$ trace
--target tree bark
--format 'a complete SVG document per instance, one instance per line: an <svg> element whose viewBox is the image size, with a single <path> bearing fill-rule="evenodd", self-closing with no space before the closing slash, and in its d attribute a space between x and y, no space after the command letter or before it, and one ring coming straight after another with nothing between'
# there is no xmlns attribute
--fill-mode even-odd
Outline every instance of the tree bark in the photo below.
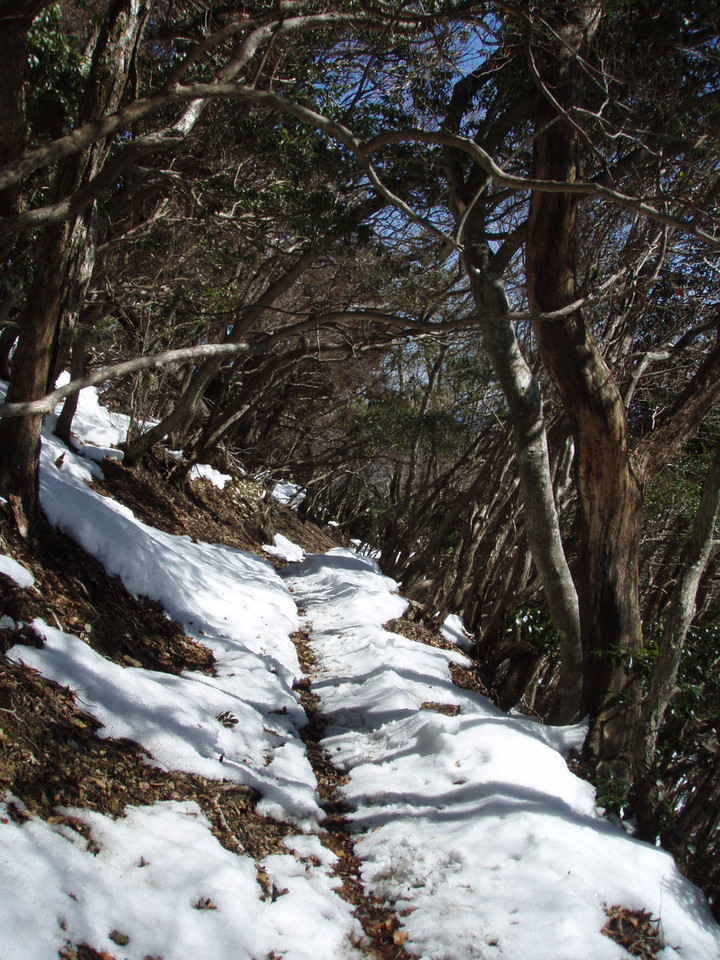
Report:
<svg viewBox="0 0 720 960"><path fill-rule="evenodd" d="M71 381L81 379L84 373L85 349L95 323L100 317L103 309L98 305L94 304L84 312L80 320L80 324L72 348L70 371ZM73 447L71 430L79 399L79 391L75 391L66 398L55 428L55 434L69 447Z"/></svg>
<svg viewBox="0 0 720 960"><path fill-rule="evenodd" d="M704 485L699 505L683 553L680 572L673 591L656 662L652 674L650 686L643 704L641 723L641 735L638 740L635 757L636 780L639 794L646 793L641 804L647 808L654 806L652 785L649 778L660 728L666 711L676 690L676 682L682 652L690 625L695 614L698 587L708 562L712 546L717 515L720 508L720 444L718 444Z"/></svg>
<svg viewBox="0 0 720 960"><path fill-rule="evenodd" d="M0 12L0 61L3 66L3 80L0 84L0 168L22 156L27 144L25 85L28 58L27 37L33 20L45 6L49 6L51 0L26 0L26 2L13 4L13 9L6 8ZM14 184L0 191L0 218L12 217L21 210L21 192L19 184ZM0 262L4 261L14 246L16 234L12 232L0 242Z"/></svg>
<svg viewBox="0 0 720 960"><path fill-rule="evenodd" d="M75 219L48 229L41 238L36 258L39 266L23 313L7 399L8 403L21 403L42 399L50 389L74 334L74 327L95 262L96 243L93 209L89 208ZM107 110L116 110L122 99L144 23L145 0L114 0L96 44L84 99L80 109L81 120L88 120ZM37 414L0 422L0 492L18 506L15 511L21 527L32 528L39 518L38 476L41 415ZM93 177L106 158L108 147L101 142L66 161L58 171L54 189L58 196Z"/></svg>
<svg viewBox="0 0 720 960"><path fill-rule="evenodd" d="M537 381L522 355L509 314L509 307L502 276L524 233L522 229L509 236L499 250L493 254L486 234L483 188L490 180L488 168L479 157L465 175L458 150L449 145L445 153L445 170L451 210L462 235L464 264L479 317L482 343L506 399L513 436L523 505L523 520L529 547L542 584L551 614L562 639L561 659L564 681L560 686L561 698L556 719L559 723L579 720L582 688L582 655L578 596L564 553L551 476L541 392ZM469 74L455 85L442 133L458 131L463 117L483 79L481 74ZM481 126L473 144L480 139L490 147L501 141L507 129L505 120L516 119L517 105L508 111L507 117L494 118L492 126Z"/></svg>
<svg viewBox="0 0 720 960"><path fill-rule="evenodd" d="M559 392L572 426L581 514L581 540L577 574L584 657L584 706L592 721L586 748L595 762L617 771L629 765L630 741L637 726L640 690L631 659L643 646L638 594L638 555L642 481L631 463L627 418L618 384L603 358L580 309L559 320L533 324L542 359ZM540 69L545 86L539 91L534 148L534 178L572 183L580 177L578 137L568 113L582 100L582 65L578 62L597 26L600 8L593 2L570 11L556 27L558 43ZM532 193L526 256L529 299L532 313L560 309L577 300L575 261L577 198L570 193Z"/></svg>
<svg viewBox="0 0 720 960"><path fill-rule="evenodd" d="M580 717L583 667L578 596L565 556L554 495L540 387L522 355L511 320L487 322L481 328L482 342L507 402L523 503L523 522L530 550L541 581L553 620L561 636L561 668L563 680L560 686L560 703L555 719L559 722L573 722ZM501 282L471 261L467 265L477 310L495 315L507 312L508 304Z"/></svg>

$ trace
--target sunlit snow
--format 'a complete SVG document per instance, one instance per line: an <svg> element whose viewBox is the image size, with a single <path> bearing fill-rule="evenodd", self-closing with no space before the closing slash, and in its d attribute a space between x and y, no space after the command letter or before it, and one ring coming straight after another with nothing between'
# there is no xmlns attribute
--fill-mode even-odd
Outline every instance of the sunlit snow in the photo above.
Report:
<svg viewBox="0 0 720 960"><path fill-rule="evenodd" d="M85 390L74 426L81 456L72 453L46 431L43 441L41 495L49 519L120 577L132 594L153 598L216 658L215 674L170 674L110 663L79 638L38 618L32 626L43 647L15 646L8 654L77 692L77 703L100 721L99 737L127 737L143 745L150 763L250 785L260 794L259 810L305 831L284 840L289 853L269 855L260 863L221 847L197 804L177 801L129 809L117 820L89 810L74 810L100 849L95 856L77 831L31 817L17 825L0 804L0 952L3 960L49 960L68 944L84 943L113 957L220 960L283 957L289 960L341 960L370 956L356 946L363 934L332 873L335 856L323 844L322 811L315 778L299 733L307 719L293 687L302 674L290 634L302 624L309 631L316 662L311 680L327 722L324 747L349 780L343 788L365 884L394 905L408 938L405 948L425 960L620 960L629 954L601 933L607 905L647 910L660 920L665 960L720 960L720 933L700 892L681 876L668 854L634 840L599 814L592 788L569 772L562 755L582 741L583 728L552 728L501 710L451 682L450 663L467 663L464 653L427 646L383 629L408 606L373 560L343 548L305 557L303 549L277 534L266 551L294 563L279 575L267 561L242 551L165 534L139 521L130 510L90 489L87 481L100 474L99 452L122 442L128 419L104 411L94 390ZM28 590L33 575L6 556L0 556L0 573ZM470 646L455 618L444 625L445 637ZM260 867L281 894L268 900L257 877ZM0 629L12 629L13 621L2 616ZM239 723L222 724L225 712Z"/></svg>
<svg viewBox="0 0 720 960"><path fill-rule="evenodd" d="M34 582L34 577L30 571L11 557L7 555L0 553L0 575L7 577L12 580L22 588L27 588L33 586Z"/></svg>

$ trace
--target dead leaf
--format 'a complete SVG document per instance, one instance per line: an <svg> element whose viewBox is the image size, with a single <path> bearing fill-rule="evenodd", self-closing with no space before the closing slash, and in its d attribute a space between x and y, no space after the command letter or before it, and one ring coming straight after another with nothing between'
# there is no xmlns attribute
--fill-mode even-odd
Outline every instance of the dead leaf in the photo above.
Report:
<svg viewBox="0 0 720 960"><path fill-rule="evenodd" d="M200 898L194 905L193 903L193 908L199 910L217 910L218 908L213 902L210 898Z"/></svg>
<svg viewBox="0 0 720 960"><path fill-rule="evenodd" d="M216 714L216 718L224 727L231 728L238 724L239 721L237 717L229 711L224 711Z"/></svg>

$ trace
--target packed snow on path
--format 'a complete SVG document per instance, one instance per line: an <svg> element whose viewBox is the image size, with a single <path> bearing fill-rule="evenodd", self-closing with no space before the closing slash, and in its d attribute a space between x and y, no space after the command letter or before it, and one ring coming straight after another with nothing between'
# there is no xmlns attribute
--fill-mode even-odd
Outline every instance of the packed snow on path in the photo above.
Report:
<svg viewBox="0 0 720 960"><path fill-rule="evenodd" d="M461 653L446 652L382 630L383 623L401 614L405 604L370 560L340 548L285 570L286 581L306 614L318 671L313 686L329 724L323 744L336 765L350 774L344 793L351 806L364 881L377 893L393 902L402 920L409 951L431 960L489 960L496 957L517 960L619 960L629 954L601 933L609 905L649 911L658 918L665 945L660 957L715 960L720 956L720 933L700 892L681 876L670 855L633 839L597 813L593 788L570 773L562 755L582 742L582 728L551 728L497 710L485 699L450 683L449 662L467 662ZM437 704L459 711L453 716L437 711Z"/></svg>
<svg viewBox="0 0 720 960"><path fill-rule="evenodd" d="M355 947L361 932L332 875L334 856L324 846L317 785L298 732L306 720L292 686L301 673L290 635L300 624L295 605L303 608L318 666L312 684L329 722L324 746L349 776L346 792L365 884L394 903L408 938L406 947L424 960L618 960L628 953L600 933L608 905L647 909L660 919L665 946L662 959L720 960L720 935L699 892L681 877L668 855L631 839L597 813L592 789L569 772L562 754L582 739L581 728L555 729L498 711L482 698L452 685L449 664L467 663L464 654L423 645L383 630L381 624L403 613L406 603L372 560L345 549L305 558L280 575L264 560L231 548L170 536L139 522L128 509L92 491L85 481L99 474L97 447L110 449L122 439L123 421L99 407L95 390L82 391L77 429L85 456L75 456L50 435L54 419L49 417L43 441L41 493L50 521L84 546L134 593L154 598L216 657L216 676L187 672L180 677L110 663L73 635L37 619L33 626L44 647L15 646L9 655L76 691L79 703L103 724L99 735L134 739L148 751L148 762L254 786L262 796L258 808L305 831L285 838L288 853L266 857L260 865L281 895L266 900L253 859L223 849L197 804L182 801L128 809L117 821L88 809L71 811L88 827L100 851L94 856L82 836L67 826L30 818L18 825L6 814L11 794L0 804L0 939L2 960L51 960L65 944L85 943L116 958L239 960L282 956L290 960L349 960L367 955ZM31 575L8 557L0 557L0 573L33 590ZM300 561L302 549L277 537L271 550ZM225 711L239 719L229 728L218 719ZM1 617L0 630L13 626L8 617Z"/></svg>
<svg viewBox="0 0 720 960"><path fill-rule="evenodd" d="M101 721L100 737L127 737L143 746L153 764L247 785L261 793L258 810L308 833L284 838L289 853L267 856L259 866L280 895L268 900L252 858L229 852L218 843L200 809L190 802L129 809L119 821L81 809L71 813L88 825L101 851L95 857L82 837L68 827L33 818L17 826L0 805L0 955L3 960L49 960L68 944L86 943L105 955L140 960L149 956L172 960L250 960L282 955L290 960L350 960L361 955L350 943L362 933L347 904L336 892L342 882L333 875L335 856L321 845L317 783L298 732L307 720L292 687L302 674L290 635L299 624L294 601L270 563L246 552L163 533L139 522L127 508L91 490L86 482L101 474L96 445L121 442L127 422L102 410L94 390L83 391L74 427L86 456L76 456L51 435L53 416L45 424L41 466L41 498L49 519L96 557L136 595L156 599L189 635L214 651L215 675L187 672L180 676L114 664L94 652L83 640L37 619L32 625L44 647L15 646L7 656L76 691L78 704ZM0 572L30 589L33 576L9 557L0 556ZM13 621L3 616L0 629L12 629ZM227 725L220 718L228 714L238 722Z"/></svg>

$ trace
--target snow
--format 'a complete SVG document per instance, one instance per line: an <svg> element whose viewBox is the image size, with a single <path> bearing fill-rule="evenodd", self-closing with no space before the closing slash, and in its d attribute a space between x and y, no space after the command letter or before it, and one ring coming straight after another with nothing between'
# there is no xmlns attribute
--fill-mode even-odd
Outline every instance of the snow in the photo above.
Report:
<svg viewBox="0 0 720 960"><path fill-rule="evenodd" d="M217 470L206 464L195 464L190 471L190 479L207 479L217 488L222 490L227 482L231 481L232 477Z"/></svg>
<svg viewBox="0 0 720 960"><path fill-rule="evenodd" d="M56 955L64 943L87 943L114 956L184 960L195 957L247 960L279 954L303 960L352 956L345 947L348 929L354 926L342 902L335 894L325 865L302 864L293 855L268 857L262 864L279 891L288 890L274 901L261 899L254 860L228 852L218 843L199 807L191 802L166 802L147 807L129 807L123 818L115 820L94 811L72 811L90 829L101 850L96 857L89 854L83 837L66 826L53 828L37 818L20 827L8 821L0 804L1 831L0 866L10 903L0 906L0 932L4 960L46 960ZM128 941L118 950L118 934ZM32 936L27 935L29 917L32 921ZM297 936L312 929L315 936Z"/></svg>
<svg viewBox="0 0 720 960"><path fill-rule="evenodd" d="M119 443L128 423L104 410L91 389L80 396L79 455L68 450L45 429L40 492L49 520L91 552L137 596L150 596L215 656L214 675L188 671L179 676L112 663L93 651L83 640L37 618L32 625L43 647L14 646L7 655L76 691L78 703L102 724L98 736L134 739L147 751L148 763L251 786L259 792L258 810L303 831L284 837L286 852L269 855L260 862L221 847L200 807L187 800L130 808L118 820L83 808L70 811L89 828L98 853L66 822L48 822L28 815L19 825L8 814L8 805L23 806L8 793L0 805L0 938L3 960L48 960L69 944L85 943L114 957L220 960L282 956L290 960L348 960L370 956L356 946L363 931L338 892L316 781L299 733L306 721L294 685L302 675L290 633L304 625L316 660L311 682L327 724L323 746L348 779L343 791L364 884L394 905L407 936L406 948L425 960L620 960L629 954L601 933L607 905L648 910L660 919L665 944L661 960L720 960L720 933L700 892L681 876L668 854L633 839L599 814L592 788L569 771L563 757L584 738L583 727L553 728L501 710L451 682L450 663L468 664L463 650L440 650L383 630L383 624L402 615L408 604L372 559L343 548L312 556L279 534L264 550L293 563L280 574L264 559L232 548L165 534L139 521L130 510L90 489L87 481L101 474L97 451ZM0 572L29 587L33 576L10 558L0 554ZM442 627L446 638L468 645L460 620L451 617ZM2 616L0 629L12 629L13 620Z"/></svg>
<svg viewBox="0 0 720 960"><path fill-rule="evenodd" d="M15 582L20 588L28 588L34 585L34 577L29 570L11 557L5 554L0 554L0 574L9 578Z"/></svg>
<svg viewBox="0 0 720 960"><path fill-rule="evenodd" d="M481 697L449 683L448 661L467 662L462 654L439 650L380 630L380 624L400 614L402 601L371 559L335 549L324 557L314 556L284 573L299 605L306 609L318 674L313 686L329 724L323 744L336 764L350 776L344 794L351 807L363 878L375 893L397 904L408 939L405 947L426 959L504 957L540 960L614 960L628 955L602 933L606 905L648 910L660 918L666 945L661 957L719 958L720 932L709 917L705 900L679 873L670 855L632 839L598 814L592 786L571 774L562 755L583 741L582 727L548 728L524 717L505 715ZM458 709L452 717L431 708L434 703Z"/></svg>
<svg viewBox="0 0 720 960"><path fill-rule="evenodd" d="M449 641L455 644L461 649L469 653L473 651L475 647L475 643L472 637L468 634L460 617L454 614L450 614L446 618L442 626L440 631L443 637Z"/></svg>
<svg viewBox="0 0 720 960"><path fill-rule="evenodd" d="M302 561L305 557L305 550L281 534L274 534L274 542L272 545L263 545L263 550L267 553L289 562L295 562Z"/></svg>
<svg viewBox="0 0 720 960"><path fill-rule="evenodd" d="M124 414L113 412L101 406L97 389L84 389L78 395L78 402L76 412L73 419L72 430L81 439L81 449L84 455L92 455L91 451L86 450L87 444L98 448L108 448L102 452L117 458L120 451L113 449L125 440L130 422L130 417ZM69 374L65 371L57 378L56 387L65 386L70 380ZM54 416L46 419L46 430L55 428ZM63 407L59 406L56 411L58 414Z"/></svg>
<svg viewBox="0 0 720 960"><path fill-rule="evenodd" d="M278 481L271 492L272 497L281 503L296 508L306 499L306 494L304 490L296 485L288 481Z"/></svg>

